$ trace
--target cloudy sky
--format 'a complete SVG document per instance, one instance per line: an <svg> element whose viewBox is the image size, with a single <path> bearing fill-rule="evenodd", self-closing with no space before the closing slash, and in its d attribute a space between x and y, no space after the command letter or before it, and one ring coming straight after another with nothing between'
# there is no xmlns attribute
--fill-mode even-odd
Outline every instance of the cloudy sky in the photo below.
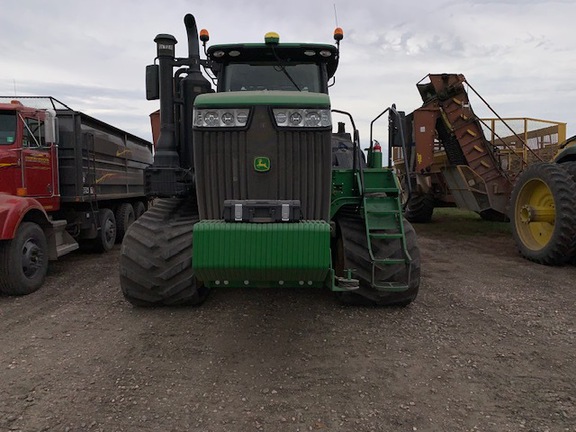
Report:
<svg viewBox="0 0 576 432"><path fill-rule="evenodd" d="M210 30L211 43L260 42L267 31L277 31L284 42L314 42L331 43L336 20L345 32L336 84L331 90L332 107L352 112L365 140L368 136L370 120L392 103L409 113L421 104L415 84L428 73L460 72L502 117L531 117L568 122L568 136L576 134L576 48L572 37L576 5L575 0L347 0L291 0L287 1L267 0L238 1L190 0L153 1L149 0L84 1L0 0L2 11L0 15L0 95L52 95L72 107L147 139L151 139L148 114L158 108L158 101L145 101L144 66L153 62L155 51L154 37L159 33L172 33L178 40L177 55L184 56L187 52L183 16L193 12L200 27ZM488 111L472 100L478 115L489 116ZM375 134L385 143L385 124Z"/></svg>

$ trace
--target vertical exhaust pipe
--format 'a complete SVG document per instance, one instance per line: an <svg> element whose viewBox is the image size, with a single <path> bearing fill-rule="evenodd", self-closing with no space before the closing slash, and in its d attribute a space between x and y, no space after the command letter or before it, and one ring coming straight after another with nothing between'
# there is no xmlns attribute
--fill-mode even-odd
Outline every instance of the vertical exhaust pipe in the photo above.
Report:
<svg viewBox="0 0 576 432"><path fill-rule="evenodd" d="M181 160L181 166L194 169L193 132L191 126L194 122L193 115L193 107L195 99L198 95L212 91L210 82L204 76L201 71L200 44L198 36L198 31L195 19L192 14L187 14L184 18L188 44L187 75L182 80L180 84L180 93L183 100L181 115L181 144L180 148Z"/></svg>
<svg viewBox="0 0 576 432"><path fill-rule="evenodd" d="M157 45L157 55L159 66L160 122L160 135L156 147L154 167L179 167L179 156L177 150L175 136L174 111L173 72L175 53L175 46L177 42L174 36L167 34L158 34L154 40Z"/></svg>

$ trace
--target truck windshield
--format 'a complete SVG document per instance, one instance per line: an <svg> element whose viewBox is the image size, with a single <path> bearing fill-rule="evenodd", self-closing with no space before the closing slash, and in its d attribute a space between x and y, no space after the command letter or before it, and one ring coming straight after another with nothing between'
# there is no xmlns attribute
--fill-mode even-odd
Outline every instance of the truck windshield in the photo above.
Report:
<svg viewBox="0 0 576 432"><path fill-rule="evenodd" d="M321 79L321 73L319 65L314 63L306 64L286 64L281 66L277 64L265 64L259 63L255 64L237 63L232 63L225 67L223 91L243 91L274 90L295 91L322 92ZM282 71L283 67L287 74ZM290 81L290 76L294 82Z"/></svg>
<svg viewBox="0 0 576 432"><path fill-rule="evenodd" d="M12 145L15 141L17 120L16 122L16 111L0 111L0 145Z"/></svg>

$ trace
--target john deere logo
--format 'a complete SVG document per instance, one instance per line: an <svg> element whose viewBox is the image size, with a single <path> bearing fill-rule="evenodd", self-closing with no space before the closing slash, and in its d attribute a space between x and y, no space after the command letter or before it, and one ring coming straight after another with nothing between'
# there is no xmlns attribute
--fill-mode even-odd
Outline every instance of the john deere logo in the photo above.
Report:
<svg viewBox="0 0 576 432"><path fill-rule="evenodd" d="M254 167L255 171L260 172L266 172L270 170L270 159L267 157L256 157L254 160Z"/></svg>

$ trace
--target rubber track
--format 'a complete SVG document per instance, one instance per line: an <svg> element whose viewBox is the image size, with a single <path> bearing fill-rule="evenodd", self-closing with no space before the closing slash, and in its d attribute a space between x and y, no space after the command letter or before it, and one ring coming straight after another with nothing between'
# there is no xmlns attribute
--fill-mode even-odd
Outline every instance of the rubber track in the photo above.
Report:
<svg viewBox="0 0 576 432"><path fill-rule="evenodd" d="M408 291L398 293L377 291L371 284L372 274L372 262L370 258L367 242L364 219L358 213L344 210L339 215L337 222L343 239L345 260L344 268L350 268L355 269L353 277L359 279L361 289L353 292L364 297L379 305L402 304L408 304L416 298L420 282L420 254L416 239L415 231L409 222L405 220L404 225L408 250L413 260L411 270L411 282ZM403 258L400 239L372 239L373 254L379 259L388 258ZM377 265L376 279L381 282L406 282L406 267L402 265Z"/></svg>
<svg viewBox="0 0 576 432"><path fill-rule="evenodd" d="M537 163L527 168L519 177L513 191L511 201L511 212L515 211L517 198L522 186L531 179L539 179L546 182L553 195L556 213L555 228L549 243L545 247L538 251L531 250L524 245L516 229L516 215L511 215L513 236L520 252L524 257L539 264L552 265L562 265L569 261L575 254L575 248L574 241L576 237L576 186L569 173L558 164L552 163Z"/></svg>
<svg viewBox="0 0 576 432"><path fill-rule="evenodd" d="M202 287L198 290L192 267L192 236L194 224L198 221L198 213L195 203L174 199L164 199L159 201L131 225L124 238L120 261L120 280L122 291L127 300L138 306L169 305L198 304L205 299L207 291Z"/></svg>

